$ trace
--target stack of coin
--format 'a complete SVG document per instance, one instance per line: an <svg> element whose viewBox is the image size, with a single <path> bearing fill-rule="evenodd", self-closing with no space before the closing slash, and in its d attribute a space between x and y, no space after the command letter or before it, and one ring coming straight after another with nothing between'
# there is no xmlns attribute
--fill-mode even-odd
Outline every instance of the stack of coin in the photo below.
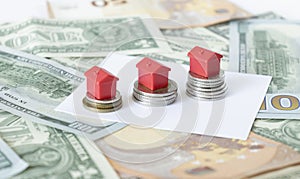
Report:
<svg viewBox="0 0 300 179"><path fill-rule="evenodd" d="M168 80L168 87L160 89L153 91L138 83L138 81L137 80L134 84L133 93L133 100L139 103L144 105L157 107L161 106L165 106L174 103L177 97L177 83L172 80Z"/></svg>
<svg viewBox="0 0 300 179"><path fill-rule="evenodd" d="M210 78L205 78L198 76L192 75L194 74L189 73L188 78L186 93L189 96L196 99L213 100L221 99L225 97L227 90L227 86L225 82L225 76L223 71L221 71L220 74L214 77Z"/></svg>
<svg viewBox="0 0 300 179"><path fill-rule="evenodd" d="M85 96L83 100L84 107L89 110L90 110L103 113L112 112L117 110L121 108L122 106L122 98L119 92L117 90L115 98L111 99L103 100L99 100L90 98L88 95Z"/></svg>

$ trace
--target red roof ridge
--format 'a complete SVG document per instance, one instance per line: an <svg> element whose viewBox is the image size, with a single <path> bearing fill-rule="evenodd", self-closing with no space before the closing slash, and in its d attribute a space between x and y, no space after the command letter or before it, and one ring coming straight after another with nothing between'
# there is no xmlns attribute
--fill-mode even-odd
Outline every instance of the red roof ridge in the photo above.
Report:
<svg viewBox="0 0 300 179"><path fill-rule="evenodd" d="M219 60L224 56L218 53L204 48L197 46L195 46L188 54L188 56L192 55L197 58L198 55L202 55L204 52L208 52L208 55L215 55Z"/></svg>
<svg viewBox="0 0 300 179"><path fill-rule="evenodd" d="M146 66L149 68L145 68L143 69L148 70L149 73L154 73L155 71L163 69L167 71L171 71L171 68L168 67L150 58L146 57L144 57L141 61L136 64L136 67L139 69L141 69Z"/></svg>
<svg viewBox="0 0 300 179"><path fill-rule="evenodd" d="M84 75L88 78L94 76L94 78L98 81L106 81L108 79L114 79L119 80L119 78L115 76L111 73L105 69L97 66L95 66L93 67L84 73Z"/></svg>

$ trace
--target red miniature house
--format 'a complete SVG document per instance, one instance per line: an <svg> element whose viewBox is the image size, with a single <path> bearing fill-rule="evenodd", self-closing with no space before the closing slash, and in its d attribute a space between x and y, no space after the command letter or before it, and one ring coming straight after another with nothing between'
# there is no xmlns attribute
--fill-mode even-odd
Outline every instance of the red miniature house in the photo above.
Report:
<svg viewBox="0 0 300 179"><path fill-rule="evenodd" d="M145 57L139 63L138 62L136 66L138 69L139 78L138 80L139 84L140 84L153 91L158 89L165 88L168 86L168 74L171 69L149 58Z"/></svg>
<svg viewBox="0 0 300 179"><path fill-rule="evenodd" d="M188 53L188 55L190 59L190 72L193 74L195 74L205 78L213 77L218 75L220 71L220 61L223 56L219 54L209 50L196 46Z"/></svg>
<svg viewBox="0 0 300 179"><path fill-rule="evenodd" d="M114 98L116 95L116 83L119 79L113 75L109 72L102 68L100 68L96 66L93 67L84 73L87 79L87 95L92 98L99 100L103 100L110 99Z"/></svg>

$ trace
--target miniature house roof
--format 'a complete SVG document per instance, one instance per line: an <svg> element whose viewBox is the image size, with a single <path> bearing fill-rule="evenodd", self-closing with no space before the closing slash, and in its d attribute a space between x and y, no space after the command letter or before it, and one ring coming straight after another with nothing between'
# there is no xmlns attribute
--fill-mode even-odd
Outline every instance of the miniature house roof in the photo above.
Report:
<svg viewBox="0 0 300 179"><path fill-rule="evenodd" d="M95 82L109 82L115 80L119 80L119 78L118 78L106 70L102 68L95 66L93 67L84 73L87 78L91 79L95 79Z"/></svg>
<svg viewBox="0 0 300 179"><path fill-rule="evenodd" d="M171 71L171 69L170 68L165 66L158 62L147 57L146 57L144 58L143 58L140 62L136 64L136 67L140 70L142 70L149 73L158 73Z"/></svg>
<svg viewBox="0 0 300 179"><path fill-rule="evenodd" d="M209 60L214 58L214 56L215 58L216 56L220 63L220 61L223 56L222 55L212 51L206 49L198 46L194 47L188 54L188 55L190 58L193 57L200 63L205 63Z"/></svg>

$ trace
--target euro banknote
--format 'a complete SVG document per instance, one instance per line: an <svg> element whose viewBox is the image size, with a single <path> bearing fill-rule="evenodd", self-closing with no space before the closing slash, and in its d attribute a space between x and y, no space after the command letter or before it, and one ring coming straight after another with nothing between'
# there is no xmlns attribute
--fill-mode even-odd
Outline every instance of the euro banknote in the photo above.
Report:
<svg viewBox="0 0 300 179"><path fill-rule="evenodd" d="M84 1L75 0L71 2L70 1L50 0L49 7L51 13L51 17L61 19L87 18L110 17L114 16L143 15L148 14L153 18L160 28L180 28L200 26L205 26L227 21L232 19L249 17L250 13L244 10L228 0L197 0L199 1L191 0L180 1L172 0L129 0L114 0L92 1L88 0Z"/></svg>
<svg viewBox="0 0 300 179"><path fill-rule="evenodd" d="M117 170L121 177L138 178L238 178L246 178L277 169L280 169L300 162L300 154L288 146L253 133L251 133L248 139L244 141L204 136L184 133L178 133L171 131L164 131L151 129L139 128L129 126L107 137L97 141L96 143L106 155L110 157L110 161L113 167ZM239 170L233 170L236 166Z"/></svg>

